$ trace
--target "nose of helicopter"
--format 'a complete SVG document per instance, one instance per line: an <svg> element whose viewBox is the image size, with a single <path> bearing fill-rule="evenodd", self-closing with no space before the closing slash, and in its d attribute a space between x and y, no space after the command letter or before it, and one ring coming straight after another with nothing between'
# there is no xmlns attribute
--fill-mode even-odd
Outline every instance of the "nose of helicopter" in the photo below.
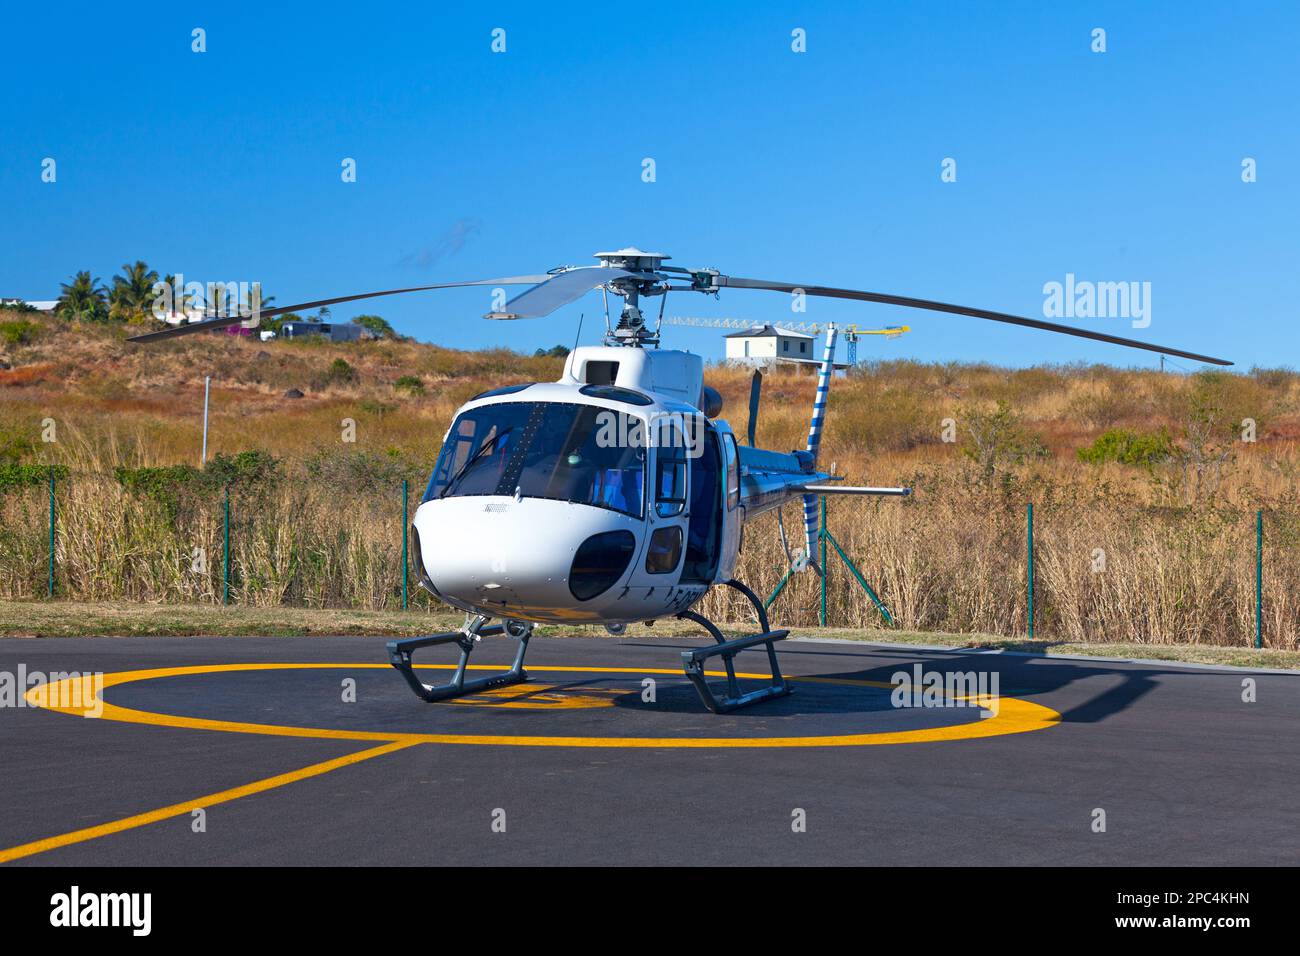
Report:
<svg viewBox="0 0 1300 956"><path fill-rule="evenodd" d="M441 598L466 610L488 608L507 615L545 617L554 610L569 618L575 603L596 597L624 578L639 543L640 522L615 511L564 501L494 496L469 496L427 501L417 509L413 523L418 541L418 556L429 583Z"/></svg>

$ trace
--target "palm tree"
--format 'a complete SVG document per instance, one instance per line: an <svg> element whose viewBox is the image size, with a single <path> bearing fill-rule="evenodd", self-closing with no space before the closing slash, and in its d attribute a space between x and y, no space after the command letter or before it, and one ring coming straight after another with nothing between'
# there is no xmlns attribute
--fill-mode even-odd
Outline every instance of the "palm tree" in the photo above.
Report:
<svg viewBox="0 0 1300 956"><path fill-rule="evenodd" d="M172 314L180 316L180 321L187 321L189 310L204 311L204 300L199 293L187 293L184 287L177 287L177 276L168 273L161 281L172 289L172 302L171 306Z"/></svg>
<svg viewBox="0 0 1300 956"><path fill-rule="evenodd" d="M251 314L255 300L259 312L268 308L275 299L274 295L265 295L261 289L260 283L256 283L255 288L249 290L249 294L242 299L240 305L241 314L246 313Z"/></svg>
<svg viewBox="0 0 1300 956"><path fill-rule="evenodd" d="M238 329L239 334L255 334L258 327L267 330L278 332L278 327L272 327L270 323L274 320L261 321L261 311L270 307L276 296L263 296L260 283L254 283L241 298L239 305L239 315L249 318L253 317L255 312L259 323L250 330ZM232 333L237 330L231 328Z"/></svg>
<svg viewBox="0 0 1300 956"><path fill-rule="evenodd" d="M138 260L133 264L123 264L121 274L114 277L112 289L109 294L110 312L111 317L124 320L133 320L142 318L150 313L155 295L153 291L154 284L160 280L156 270L150 270L145 262Z"/></svg>
<svg viewBox="0 0 1300 956"><path fill-rule="evenodd" d="M290 312L288 313L283 313L262 321L261 327L279 334L284 324L291 322L300 322L305 321L302 316L296 313Z"/></svg>
<svg viewBox="0 0 1300 956"><path fill-rule="evenodd" d="M65 318L95 321L103 321L108 315L106 296L100 279L91 277L90 271L78 271L71 282L61 284L61 294L56 307L56 313Z"/></svg>
<svg viewBox="0 0 1300 956"><path fill-rule="evenodd" d="M179 289L176 286L176 276L172 274L167 274L159 281L166 286L169 291L165 294L170 302L169 312L174 315L178 314L183 317L185 313L185 297L183 288ZM150 313L157 319L165 319L165 314L156 314L151 302ZM159 296L154 296L155 301Z"/></svg>

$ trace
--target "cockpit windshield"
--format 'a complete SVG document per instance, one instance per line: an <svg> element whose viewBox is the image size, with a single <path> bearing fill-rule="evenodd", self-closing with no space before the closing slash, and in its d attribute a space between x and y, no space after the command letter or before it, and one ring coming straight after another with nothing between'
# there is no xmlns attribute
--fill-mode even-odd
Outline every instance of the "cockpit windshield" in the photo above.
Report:
<svg viewBox="0 0 1300 956"><path fill-rule="evenodd" d="M607 508L638 517L642 517L646 449L642 443L615 440L628 430L610 426L609 417L629 417L624 413L596 406L551 402L507 402L470 409L457 418L440 453L423 500L474 495L506 495L561 500Z"/></svg>

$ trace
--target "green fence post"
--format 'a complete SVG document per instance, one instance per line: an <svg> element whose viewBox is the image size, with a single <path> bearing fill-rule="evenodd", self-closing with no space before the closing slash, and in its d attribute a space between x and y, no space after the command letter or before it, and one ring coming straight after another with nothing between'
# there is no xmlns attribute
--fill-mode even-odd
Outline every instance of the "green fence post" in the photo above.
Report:
<svg viewBox="0 0 1300 956"><path fill-rule="evenodd" d="M55 491L55 466L51 463L49 471L49 547L48 570L48 596L53 599L54 593L55 551L56 534L55 529L56 514Z"/></svg>
<svg viewBox="0 0 1300 956"><path fill-rule="evenodd" d="M1028 573L1027 588L1028 610L1028 635L1030 639L1034 639L1035 633L1034 591L1034 538L1033 505L1031 501L1027 506L1027 563Z"/></svg>
<svg viewBox="0 0 1300 956"><path fill-rule="evenodd" d="M1255 648L1262 648L1262 582L1263 560L1263 527L1262 508L1257 513L1256 527L1257 549L1256 559L1255 616Z"/></svg>
<svg viewBox="0 0 1300 956"><path fill-rule="evenodd" d="M402 577L401 606L403 610L408 609L408 479L402 479L402 566L403 572Z"/></svg>
<svg viewBox="0 0 1300 956"><path fill-rule="evenodd" d="M230 509L229 486L225 488L223 515L223 605L229 605L230 589Z"/></svg>
<svg viewBox="0 0 1300 956"><path fill-rule="evenodd" d="M820 603L819 622L822 627L826 626L827 612L827 583L828 573L826 540L827 526L827 503L825 495L820 497L821 520L821 528L819 533L820 547L820 568L821 572L820 593Z"/></svg>

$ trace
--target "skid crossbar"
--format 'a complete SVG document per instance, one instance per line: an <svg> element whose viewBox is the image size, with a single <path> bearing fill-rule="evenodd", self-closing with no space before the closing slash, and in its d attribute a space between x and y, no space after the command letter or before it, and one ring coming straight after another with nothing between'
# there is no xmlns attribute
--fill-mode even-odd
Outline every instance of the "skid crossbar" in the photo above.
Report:
<svg viewBox="0 0 1300 956"><path fill-rule="evenodd" d="M716 641L715 645L683 652L682 657L685 674L695 687L704 705L714 714L726 713L748 705L789 695L793 691L781 672L773 643L788 637L788 629L771 630L764 605L749 588L739 581L731 580L724 583L743 594L754 607L761 633L727 640L716 626L706 618L689 610L681 612L678 617L700 623ZM766 647L771 676L769 686L742 694L735 672L734 657L741 651L762 644ZM712 657L722 657L726 672L726 694L718 697L705 679L704 663Z"/></svg>
<svg viewBox="0 0 1300 956"><path fill-rule="evenodd" d="M713 646L696 649L682 653L684 672L695 687L702 701L711 712L717 714L726 713L751 704L788 695L792 690L780 672L773 643L788 636L788 630L777 630L726 641L722 640ZM735 673L733 659L738 652L759 644L766 644L772 676L771 685L746 693L741 693ZM726 668L727 694L721 697L714 693L704 676L704 662L715 656L722 656Z"/></svg>
<svg viewBox="0 0 1300 956"><path fill-rule="evenodd" d="M508 671L466 681L465 675L470 655L478 638L508 634L504 624L486 626L470 626L463 630L387 642L387 647L391 663L402 675L414 692L426 702L441 701L527 681L530 677L522 667L532 629L527 629L519 638L519 647L512 665ZM460 658L450 681L442 685L424 684L413 671L412 654L417 648L457 643L461 651Z"/></svg>

